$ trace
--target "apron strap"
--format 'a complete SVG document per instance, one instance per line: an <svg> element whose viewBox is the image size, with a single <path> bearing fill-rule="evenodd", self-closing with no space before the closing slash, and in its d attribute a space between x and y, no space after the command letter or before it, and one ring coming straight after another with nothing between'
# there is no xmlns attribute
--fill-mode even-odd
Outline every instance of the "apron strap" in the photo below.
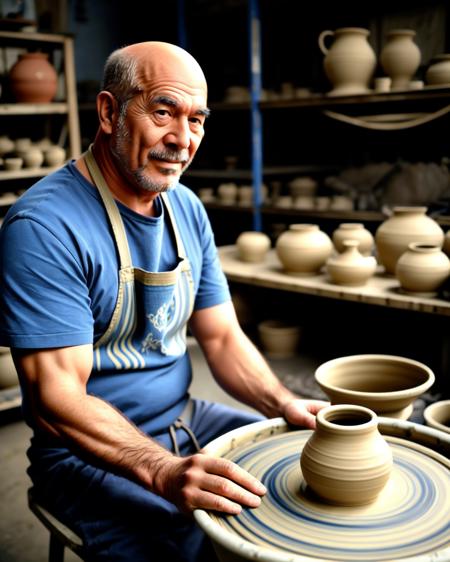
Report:
<svg viewBox="0 0 450 562"><path fill-rule="evenodd" d="M186 260L186 254L185 250L184 245L181 238L174 215L172 207L170 203L170 200L167 192L162 192L160 195L168 213L174 234L176 243L178 256Z"/></svg>
<svg viewBox="0 0 450 562"><path fill-rule="evenodd" d="M123 222L121 218L119 210L92 153L92 145L90 145L87 152L85 152L83 156L93 180L101 196L113 231L119 253L120 263L120 269L128 268L132 266L131 256Z"/></svg>

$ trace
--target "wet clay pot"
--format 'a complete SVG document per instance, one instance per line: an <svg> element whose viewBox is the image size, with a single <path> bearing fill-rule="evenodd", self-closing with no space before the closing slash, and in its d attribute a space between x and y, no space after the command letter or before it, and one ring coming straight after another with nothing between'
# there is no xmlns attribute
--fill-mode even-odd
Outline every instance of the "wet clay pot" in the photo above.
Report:
<svg viewBox="0 0 450 562"><path fill-rule="evenodd" d="M57 91L57 74L54 67L48 60L48 54L36 52L37 53L26 53L19 56L19 60L11 67L9 74L9 78L11 90L16 101L23 103L47 103L52 101Z"/></svg>
<svg viewBox="0 0 450 562"><path fill-rule="evenodd" d="M425 423L429 426L434 428L445 432L450 434L450 399L446 400L442 400L429 405L425 409L423 415L424 415Z"/></svg>
<svg viewBox="0 0 450 562"><path fill-rule="evenodd" d="M393 214L380 225L376 231L375 238L378 260L385 268L386 272L390 274L395 274L395 268L397 261L402 254L407 250L410 243L415 242L423 244L435 245L442 247L444 239L444 232L437 222L430 217L426 215L427 207L407 207L399 206L393 208Z"/></svg>
<svg viewBox="0 0 450 562"><path fill-rule="evenodd" d="M369 409L354 405L333 405L320 410L316 417L316 429L303 448L300 461L303 477L310 488L323 500L329 503L347 506L363 505L373 502L389 480L393 462L391 449L378 429L376 414Z"/></svg>
<svg viewBox="0 0 450 562"><path fill-rule="evenodd" d="M320 230L318 225L314 224L292 224L290 228L279 236L276 243L276 253L286 272L291 274L308 275L315 275L319 273L321 268L332 253L332 243L330 237L324 232Z"/></svg>

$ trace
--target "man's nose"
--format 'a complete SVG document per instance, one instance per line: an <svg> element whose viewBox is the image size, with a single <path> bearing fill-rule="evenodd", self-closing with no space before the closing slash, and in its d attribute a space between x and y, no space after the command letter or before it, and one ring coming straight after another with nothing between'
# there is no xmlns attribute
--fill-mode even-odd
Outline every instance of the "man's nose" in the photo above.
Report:
<svg viewBox="0 0 450 562"><path fill-rule="evenodd" d="M166 137L166 140L168 143L176 145L180 149L186 149L190 147L191 141L191 131L189 125L189 120L181 118L174 121L172 127L170 131Z"/></svg>

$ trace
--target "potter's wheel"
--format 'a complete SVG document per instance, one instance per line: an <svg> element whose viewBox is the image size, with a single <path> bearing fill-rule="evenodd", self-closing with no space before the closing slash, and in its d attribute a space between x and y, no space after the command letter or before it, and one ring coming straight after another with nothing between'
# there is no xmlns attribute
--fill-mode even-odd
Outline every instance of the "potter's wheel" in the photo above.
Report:
<svg viewBox="0 0 450 562"><path fill-rule="evenodd" d="M346 561L390 561L404 558L418 560L449 560L450 553L450 463L445 457L422 445L397 437L385 436L393 450L394 466L390 480L375 502L367 506L347 507L329 505L316 498L306 486L299 466L299 454L311 434L310 430L298 430L272 436L260 441L241 445L223 455L240 465L263 482L269 491L257 509L244 509L239 516L222 516L209 513L212 522L239 539L284 555L282 560L301 560L312 559Z"/></svg>

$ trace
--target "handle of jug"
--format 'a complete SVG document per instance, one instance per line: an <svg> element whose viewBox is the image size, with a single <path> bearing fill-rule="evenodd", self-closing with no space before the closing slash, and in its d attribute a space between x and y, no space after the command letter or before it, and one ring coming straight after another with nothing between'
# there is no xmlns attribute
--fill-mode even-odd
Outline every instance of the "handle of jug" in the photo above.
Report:
<svg viewBox="0 0 450 562"><path fill-rule="evenodd" d="M326 46L325 43L325 38L329 36L334 36L335 32L331 30L325 30L320 33L320 34L318 38L318 43L321 50L324 55L328 55L327 54L329 50Z"/></svg>

